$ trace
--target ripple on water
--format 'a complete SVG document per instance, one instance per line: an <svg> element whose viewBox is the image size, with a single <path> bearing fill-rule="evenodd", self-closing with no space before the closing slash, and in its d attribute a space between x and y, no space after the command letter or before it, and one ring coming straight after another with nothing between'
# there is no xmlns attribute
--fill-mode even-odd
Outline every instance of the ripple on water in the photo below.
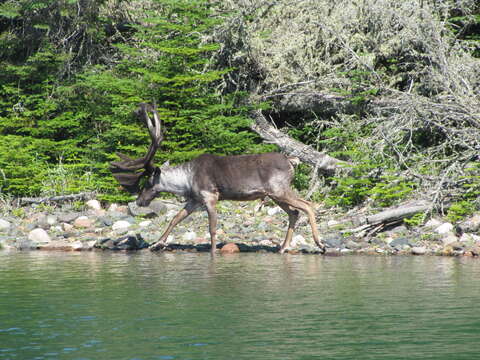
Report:
<svg viewBox="0 0 480 360"><path fill-rule="evenodd" d="M93 359L104 358L127 359L222 359L231 358L268 359L330 358L335 359L397 359L400 353L404 359L473 359L479 352L480 316L476 310L480 288L480 261L453 258L373 257L350 256L333 258L268 254L242 254L212 258L207 254L122 254L8 253L0 253L0 359Z"/></svg>

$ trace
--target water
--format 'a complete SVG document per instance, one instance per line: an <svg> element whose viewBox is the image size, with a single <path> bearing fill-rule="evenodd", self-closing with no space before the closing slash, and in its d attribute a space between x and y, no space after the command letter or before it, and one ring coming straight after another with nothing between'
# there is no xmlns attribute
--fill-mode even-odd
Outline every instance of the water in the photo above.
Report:
<svg viewBox="0 0 480 360"><path fill-rule="evenodd" d="M274 359L472 359L480 357L480 261L475 259L427 257L333 257L266 254L238 254L213 258L208 254L153 254L146 252L135 254L91 253L0 252L0 359Z"/></svg>

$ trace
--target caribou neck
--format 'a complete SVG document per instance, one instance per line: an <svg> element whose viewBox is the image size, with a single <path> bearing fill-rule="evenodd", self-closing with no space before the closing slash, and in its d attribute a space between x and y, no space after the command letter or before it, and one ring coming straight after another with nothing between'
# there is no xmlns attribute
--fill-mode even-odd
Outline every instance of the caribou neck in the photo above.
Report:
<svg viewBox="0 0 480 360"><path fill-rule="evenodd" d="M162 168L160 176L158 183L158 191L163 192L167 192L175 194L180 196L187 197L191 192L192 186L191 182L192 178L191 171L191 167L189 163L185 163L174 167L170 167Z"/></svg>

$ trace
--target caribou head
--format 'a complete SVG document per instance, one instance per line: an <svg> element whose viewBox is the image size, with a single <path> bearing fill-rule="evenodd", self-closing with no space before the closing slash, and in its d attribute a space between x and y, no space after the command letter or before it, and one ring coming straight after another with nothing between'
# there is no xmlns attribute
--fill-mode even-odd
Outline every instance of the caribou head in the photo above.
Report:
<svg viewBox="0 0 480 360"><path fill-rule="evenodd" d="M146 123L151 139L151 143L145 156L137 159L133 159L123 154L117 153L121 160L111 163L111 170L114 176L121 186L131 194L136 194L140 193L137 199L137 204L141 206L146 206L154 199L157 194L154 188L155 179L160 177L161 170L154 165L153 158L163 139L163 135L159 118L156 107L157 106L144 103L141 103L135 113L138 117ZM148 178L143 188L139 184L143 178ZM149 113L153 113L153 122L149 115Z"/></svg>

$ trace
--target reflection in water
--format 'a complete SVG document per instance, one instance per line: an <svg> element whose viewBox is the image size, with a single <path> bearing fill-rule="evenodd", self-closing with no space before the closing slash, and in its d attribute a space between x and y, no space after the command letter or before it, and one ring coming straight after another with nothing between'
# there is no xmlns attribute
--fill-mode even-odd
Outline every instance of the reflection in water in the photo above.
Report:
<svg viewBox="0 0 480 360"><path fill-rule="evenodd" d="M299 256L271 254L235 254L211 258L209 254L173 253L93 253L0 252L0 359L307 359L314 358L341 359L473 359L479 350L480 316L476 310L480 286L480 261L473 259L426 257L343 257Z"/></svg>

